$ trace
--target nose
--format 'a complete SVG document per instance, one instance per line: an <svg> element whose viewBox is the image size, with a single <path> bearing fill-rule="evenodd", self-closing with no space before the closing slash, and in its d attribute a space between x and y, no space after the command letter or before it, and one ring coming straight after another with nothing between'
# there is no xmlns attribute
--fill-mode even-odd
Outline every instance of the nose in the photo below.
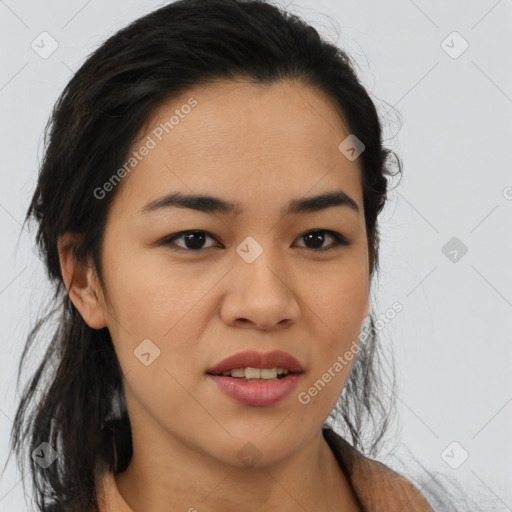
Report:
<svg viewBox="0 0 512 512"><path fill-rule="evenodd" d="M294 291L289 272L285 271L267 256L265 250L254 262L248 263L242 260L238 261L235 269L229 273L230 277L229 289L221 308L221 315L223 320L227 325L251 329L269 330L282 329L294 323L298 320L301 311L298 299Z"/></svg>

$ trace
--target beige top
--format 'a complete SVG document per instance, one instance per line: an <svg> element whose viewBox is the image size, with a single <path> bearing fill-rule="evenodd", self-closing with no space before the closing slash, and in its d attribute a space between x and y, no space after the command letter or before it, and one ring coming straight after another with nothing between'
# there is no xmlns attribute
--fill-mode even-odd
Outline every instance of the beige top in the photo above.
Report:
<svg viewBox="0 0 512 512"><path fill-rule="evenodd" d="M385 512L389 511L412 512L434 512L425 499L411 482L381 463L367 458L342 438L330 429L324 429L323 433L337 460L353 488L362 512ZM134 512L126 503L118 491L113 472L101 470L99 466L95 476L98 503L100 512Z"/></svg>

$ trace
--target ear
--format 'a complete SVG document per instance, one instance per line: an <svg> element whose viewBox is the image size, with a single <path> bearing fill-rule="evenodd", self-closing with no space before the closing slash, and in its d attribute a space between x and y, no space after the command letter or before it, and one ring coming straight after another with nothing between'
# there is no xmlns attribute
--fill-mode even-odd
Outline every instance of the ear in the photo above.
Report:
<svg viewBox="0 0 512 512"><path fill-rule="evenodd" d="M107 326L106 320L105 305L100 302L99 297L102 301L103 296L97 275L92 265L83 266L77 262L73 251L73 234L66 233L58 239L58 248L61 272L68 295L84 320L91 328L99 329Z"/></svg>

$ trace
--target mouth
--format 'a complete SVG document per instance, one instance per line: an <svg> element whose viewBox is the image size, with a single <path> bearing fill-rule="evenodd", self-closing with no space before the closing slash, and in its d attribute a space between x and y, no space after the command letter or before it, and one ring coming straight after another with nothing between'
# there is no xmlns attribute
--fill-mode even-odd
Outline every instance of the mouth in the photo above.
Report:
<svg viewBox="0 0 512 512"><path fill-rule="evenodd" d="M301 379L304 370L298 360L286 352L278 351L267 353L262 353L254 351L246 351L228 357L206 372L208 376L218 388L227 396L242 404L250 406L270 406L276 404L292 393Z"/></svg>
<svg viewBox="0 0 512 512"><path fill-rule="evenodd" d="M293 372L287 369L279 367L269 368L254 368L248 367L246 368L240 368L224 371L221 373L212 373L206 372L210 375L227 377L231 377L239 380L251 382L252 381L263 381L280 380L285 378L291 374L299 374L303 372Z"/></svg>
<svg viewBox="0 0 512 512"><path fill-rule="evenodd" d="M212 368L208 369L206 373L219 376L230 376L237 379L254 380L268 380L285 378L290 373L298 374L304 372L302 365L296 358L285 352L276 350L268 353L263 353L255 351L246 351L235 354L223 360Z"/></svg>

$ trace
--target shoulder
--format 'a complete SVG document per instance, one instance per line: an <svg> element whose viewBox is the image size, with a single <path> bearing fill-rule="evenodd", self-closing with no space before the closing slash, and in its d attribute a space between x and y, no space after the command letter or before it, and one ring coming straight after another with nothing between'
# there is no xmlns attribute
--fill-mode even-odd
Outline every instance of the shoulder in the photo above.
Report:
<svg viewBox="0 0 512 512"><path fill-rule="evenodd" d="M429 512L433 510L417 488L407 479L382 463L371 459L365 456L332 430L332 429L324 427L323 432L324 437L331 448L340 465L347 475L354 490L358 497L364 505L368 512L380 510L399 510L403 512Z"/></svg>

